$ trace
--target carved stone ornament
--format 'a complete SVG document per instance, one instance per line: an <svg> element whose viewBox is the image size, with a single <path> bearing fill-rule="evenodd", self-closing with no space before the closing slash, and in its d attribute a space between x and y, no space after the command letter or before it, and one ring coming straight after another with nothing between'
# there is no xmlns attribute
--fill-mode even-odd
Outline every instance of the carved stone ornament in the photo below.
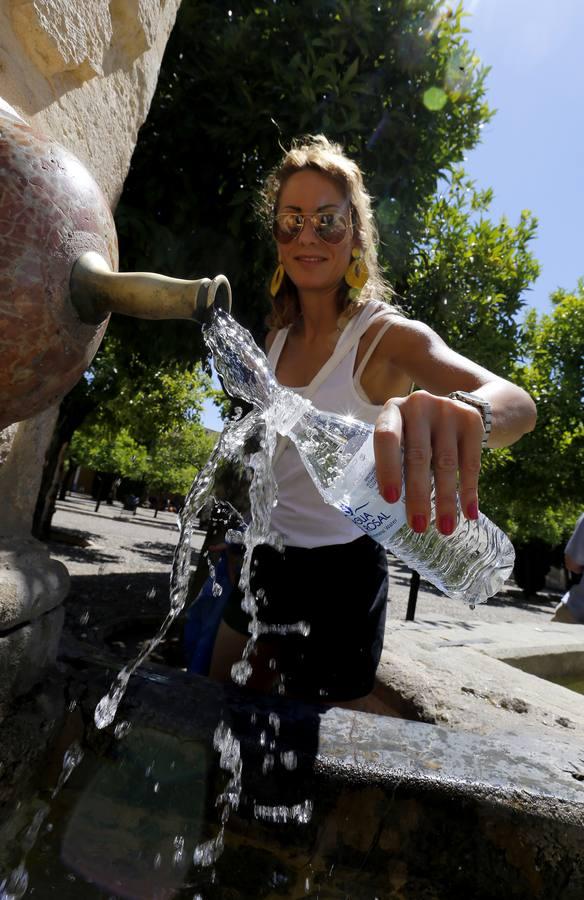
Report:
<svg viewBox="0 0 584 900"><path fill-rule="evenodd" d="M115 271L118 263L117 239L111 211L99 187L80 161L55 141L40 134L3 103L0 107L0 428L29 417L57 402L78 380L93 358L107 325L107 317L97 324L83 324L68 299L71 269L78 258L87 251L98 252Z"/></svg>

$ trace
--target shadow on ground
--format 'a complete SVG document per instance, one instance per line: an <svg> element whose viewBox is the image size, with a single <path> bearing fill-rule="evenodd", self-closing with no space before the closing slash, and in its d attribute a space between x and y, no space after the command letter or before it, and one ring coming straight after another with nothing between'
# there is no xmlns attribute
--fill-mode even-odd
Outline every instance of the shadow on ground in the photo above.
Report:
<svg viewBox="0 0 584 900"><path fill-rule="evenodd" d="M176 518L176 514L172 514L172 518L168 518L168 513L163 514L167 516L166 522L163 518L155 517L153 510L139 510L135 513L124 510L118 506L114 507L106 507L109 512L100 512L94 508L96 506L85 501L74 501L68 499L67 501L60 501L59 510L74 515L82 516L88 519L94 519L105 521L125 522L129 525L145 525L149 527L178 533L178 526Z"/></svg>
<svg viewBox="0 0 584 900"><path fill-rule="evenodd" d="M114 563L121 559L119 555L103 552L92 544L100 542L101 535L64 528L51 531L51 539L46 542L49 549L55 551L64 561L100 565L98 564Z"/></svg>
<svg viewBox="0 0 584 900"><path fill-rule="evenodd" d="M108 649L125 662L133 658L145 643L156 636L169 611L169 572L153 572L81 575L72 575L70 592L65 602L65 620L63 640L70 636L97 650ZM153 654L152 659L182 666L181 648L184 616L180 615L157 653ZM185 601L185 610L194 598L188 595Z"/></svg>
<svg viewBox="0 0 584 900"><path fill-rule="evenodd" d="M527 609L532 611L552 614L559 601L559 595L555 592L543 592L533 595L526 595L520 588L506 585L504 590L492 597L488 601L489 606L503 609L511 607ZM391 600L391 583L410 588L412 572L405 564L391 558L390 565L390 590L389 595ZM424 593L440 597L444 596L435 586L422 579L421 583Z"/></svg>
<svg viewBox="0 0 584 900"><path fill-rule="evenodd" d="M70 591L65 601L66 617L66 627L84 630L89 626L104 628L111 622L146 615L165 616L169 608L169 573L155 571L154 572L78 575L72 575Z"/></svg>
<svg viewBox="0 0 584 900"><path fill-rule="evenodd" d="M145 541L147 542L137 543L121 548L138 554L147 560L158 563L171 565L174 554L174 547L164 542L155 542ZM193 550L192 555L193 564L196 565L198 560L198 552Z"/></svg>

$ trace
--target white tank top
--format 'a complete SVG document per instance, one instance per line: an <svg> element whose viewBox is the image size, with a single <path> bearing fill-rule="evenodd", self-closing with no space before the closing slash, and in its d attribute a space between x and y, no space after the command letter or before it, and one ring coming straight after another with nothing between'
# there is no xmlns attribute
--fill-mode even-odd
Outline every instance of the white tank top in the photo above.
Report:
<svg viewBox="0 0 584 900"><path fill-rule="evenodd" d="M311 548L326 545L347 543L362 536L363 532L338 510L325 503L307 472L294 445L287 440L274 465L274 472L278 487L278 503L272 512L271 527L283 536L284 543L289 546ZM381 337L398 316L392 317L376 334L358 369L354 372L359 341L372 323L389 312L387 304L370 300L363 310L352 318L340 336L333 354L308 386L290 389L301 396L308 394L313 405L320 410L354 417L374 425L382 407L369 401L360 385L360 378ZM267 355L274 372L288 335L287 328L278 331ZM314 381L320 381L315 390L311 389ZM346 342L351 342L352 346L346 353Z"/></svg>

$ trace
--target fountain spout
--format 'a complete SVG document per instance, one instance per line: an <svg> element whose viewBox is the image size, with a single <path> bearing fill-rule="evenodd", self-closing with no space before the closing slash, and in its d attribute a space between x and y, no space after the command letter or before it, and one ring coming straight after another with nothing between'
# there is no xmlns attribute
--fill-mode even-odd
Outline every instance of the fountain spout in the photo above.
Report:
<svg viewBox="0 0 584 900"><path fill-rule="evenodd" d="M217 275L214 279L205 278L193 281L168 277L153 273L120 273L112 271L106 259L97 252L90 251L81 255L72 268L70 283L70 298L82 322L89 325L97 325L106 320L111 312L146 319L190 319L202 324L209 320L213 306L229 312L231 308L231 288L225 275Z"/></svg>
<svg viewBox="0 0 584 900"><path fill-rule="evenodd" d="M110 207L88 169L65 148L27 123L0 99L0 430L51 408L75 385L92 361L105 332L111 312L150 319L184 318L204 324L210 317L213 305L230 311L232 292L224 275L190 281L143 273L118 273L117 235Z"/></svg>

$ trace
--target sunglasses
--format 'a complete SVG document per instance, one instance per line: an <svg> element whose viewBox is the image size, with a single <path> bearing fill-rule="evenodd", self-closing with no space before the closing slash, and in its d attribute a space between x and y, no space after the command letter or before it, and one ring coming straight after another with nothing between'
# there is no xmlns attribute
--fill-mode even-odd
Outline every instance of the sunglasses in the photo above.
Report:
<svg viewBox="0 0 584 900"><path fill-rule="evenodd" d="M289 243L300 235L308 218L317 236L326 243L337 244L342 241L351 225L345 216L337 212L329 212L306 214L292 212L275 215L272 230L274 237L278 243L285 244Z"/></svg>

